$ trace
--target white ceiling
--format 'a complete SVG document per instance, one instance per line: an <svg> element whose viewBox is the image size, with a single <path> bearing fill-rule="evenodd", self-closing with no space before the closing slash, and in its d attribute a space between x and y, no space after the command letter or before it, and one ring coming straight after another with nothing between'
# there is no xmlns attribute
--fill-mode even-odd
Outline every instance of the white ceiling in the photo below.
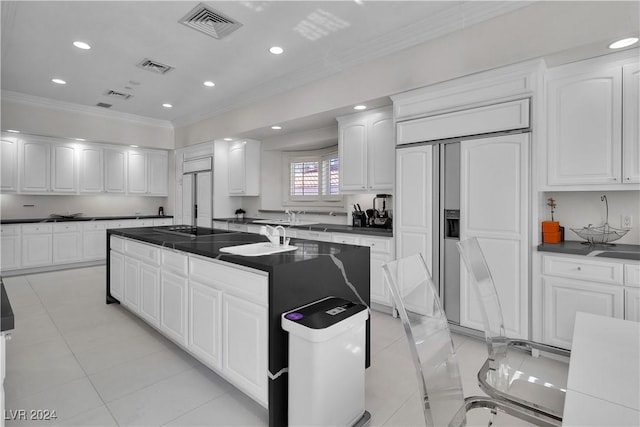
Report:
<svg viewBox="0 0 640 427"><path fill-rule="evenodd" d="M350 1L209 1L204 4L243 24L238 30L219 41L177 22L198 5L197 1L3 1L1 5L2 17L2 64L1 87L5 95L35 97L94 108L98 102L113 104L109 110L183 124L215 115L319 79L373 59L414 45L530 4L523 1ZM164 76L136 67L145 57L176 68ZM109 90L130 94L128 101L104 95ZM87 42L93 47L88 51L75 48L72 43L77 40ZM285 53L276 57L267 51L273 45L283 46ZM50 81L54 77L65 79L67 85L56 85ZM205 80L215 81L216 86L210 89L202 85ZM173 109L162 108L162 103L172 103Z"/></svg>

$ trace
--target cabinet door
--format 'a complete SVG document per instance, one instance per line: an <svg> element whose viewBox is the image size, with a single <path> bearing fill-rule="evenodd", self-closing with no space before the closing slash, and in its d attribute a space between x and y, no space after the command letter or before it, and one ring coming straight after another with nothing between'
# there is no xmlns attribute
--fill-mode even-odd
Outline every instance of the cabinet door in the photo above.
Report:
<svg viewBox="0 0 640 427"><path fill-rule="evenodd" d="M160 320L160 269L157 267L149 265L145 263L140 263L140 302L139 306L140 310L140 316L156 327L159 326Z"/></svg>
<svg viewBox="0 0 640 427"><path fill-rule="evenodd" d="M222 308L222 293L217 289L191 281L189 284L189 332L188 349L214 369L221 369L222 317L221 306Z"/></svg>
<svg viewBox="0 0 640 427"><path fill-rule="evenodd" d="M367 186L367 129L366 120L362 119L361 121L340 123L339 130L339 146L340 190L342 192L366 190Z"/></svg>
<svg viewBox="0 0 640 427"><path fill-rule="evenodd" d="M639 123L640 117L640 67L637 63L624 66L623 69L623 174L623 183L640 183L640 127Z"/></svg>
<svg viewBox="0 0 640 427"><path fill-rule="evenodd" d="M245 147L241 142L230 146L229 155L229 178L228 187L230 195L237 195L245 193L245 169L246 165L245 160Z"/></svg>
<svg viewBox="0 0 640 427"><path fill-rule="evenodd" d="M186 347L188 343L187 326L188 322L187 313L187 287L188 281L186 277L182 277L163 270L161 276L161 296L160 329L177 342Z"/></svg>
<svg viewBox="0 0 640 427"><path fill-rule="evenodd" d="M390 261L390 257L383 255L372 253L370 257L370 295L371 301L384 305L391 306L392 304L391 296L385 279L383 274L382 265Z"/></svg>
<svg viewBox="0 0 640 427"><path fill-rule="evenodd" d="M89 147L85 146L81 148L80 175L80 191L86 193L100 193L104 191L104 162L103 149L99 147Z"/></svg>
<svg viewBox="0 0 640 427"><path fill-rule="evenodd" d="M105 189L107 192L120 193L126 193L126 152L122 150L109 149L105 149L104 153L105 159Z"/></svg>
<svg viewBox="0 0 640 427"><path fill-rule="evenodd" d="M1 145L0 159L1 163L0 168L0 191L5 192L13 192L17 191L17 147L18 143L14 140L8 138L4 138L0 141Z"/></svg>
<svg viewBox="0 0 640 427"><path fill-rule="evenodd" d="M28 141L23 141L20 148L20 188L22 192L48 192L50 188L50 145L44 142Z"/></svg>
<svg viewBox="0 0 640 427"><path fill-rule="evenodd" d="M368 188L372 190L391 190L393 187L394 169L395 149L395 136L393 119L390 111L387 113L378 113L371 117L369 122L367 151L368 159Z"/></svg>
<svg viewBox="0 0 640 427"><path fill-rule="evenodd" d="M608 184L620 182L621 171L622 85L622 73L619 67L600 70L584 74L549 80L547 88L548 140L548 184L553 185L594 184Z"/></svg>
<svg viewBox="0 0 640 427"><path fill-rule="evenodd" d="M85 230L83 233L83 239L82 243L83 251L83 257L85 261L105 259L106 255L106 229L100 230Z"/></svg>
<svg viewBox="0 0 640 427"><path fill-rule="evenodd" d="M167 196L168 192L168 153L163 151L147 152L148 164L148 194L154 196Z"/></svg>
<svg viewBox="0 0 640 427"><path fill-rule="evenodd" d="M75 146L70 144L52 144L52 159L51 191L61 193L76 193L78 189L77 155Z"/></svg>
<svg viewBox="0 0 640 427"><path fill-rule="evenodd" d="M125 256L124 267L124 297L121 303L136 313L139 311L139 294L140 272L140 262L134 259Z"/></svg>
<svg viewBox="0 0 640 427"><path fill-rule="evenodd" d="M549 277L543 277L542 281L543 289L543 341L548 344L564 348L570 349L573 335L575 315L578 311L612 317L623 318L623 294L624 290L622 286L594 283Z"/></svg>
<svg viewBox="0 0 640 427"><path fill-rule="evenodd" d="M16 269L21 266L21 246L20 225L0 225L0 272L7 270Z"/></svg>
<svg viewBox="0 0 640 427"><path fill-rule="evenodd" d="M433 207L433 147L429 145L424 146L401 148L396 152L396 196L394 218L397 257L405 257L417 253L422 253L428 267L432 272Z"/></svg>
<svg viewBox="0 0 640 427"><path fill-rule="evenodd" d="M110 252L110 292L112 296L122 302L124 294L124 272L125 268L124 263L124 259L123 255L112 250Z"/></svg>
<svg viewBox="0 0 640 427"><path fill-rule="evenodd" d="M627 287L625 290L625 312L624 319L640 322L640 288L631 288Z"/></svg>
<svg viewBox="0 0 640 427"><path fill-rule="evenodd" d="M195 175L196 179L196 193L197 207L196 226L210 228L213 220L212 213L212 201L213 197L212 182L212 172L202 172Z"/></svg>
<svg viewBox="0 0 640 427"><path fill-rule="evenodd" d="M128 193L135 194L143 194L147 193L147 157L146 153L140 152L128 152L127 177Z"/></svg>
<svg viewBox="0 0 640 427"><path fill-rule="evenodd" d="M266 308L228 294L223 294L223 373L239 388L252 396L265 406L267 401L267 362L268 358L267 349L268 320Z"/></svg>
<svg viewBox="0 0 640 427"><path fill-rule="evenodd" d="M79 232L71 232L67 233L53 233L53 264L62 264L82 261L82 234Z"/></svg>
<svg viewBox="0 0 640 427"><path fill-rule="evenodd" d="M461 170L460 175L460 239L477 237L488 264L501 302L506 331L510 337L528 338L528 297L529 293L528 240L529 211L528 206L529 171L528 166L528 134L516 134L461 142L460 151ZM461 325L481 330L484 329L481 315L467 270L462 265L460 279L460 297Z"/></svg>
<svg viewBox="0 0 640 427"><path fill-rule="evenodd" d="M52 264L52 233L44 233L42 234L23 234L22 241L22 267L32 267L50 265Z"/></svg>

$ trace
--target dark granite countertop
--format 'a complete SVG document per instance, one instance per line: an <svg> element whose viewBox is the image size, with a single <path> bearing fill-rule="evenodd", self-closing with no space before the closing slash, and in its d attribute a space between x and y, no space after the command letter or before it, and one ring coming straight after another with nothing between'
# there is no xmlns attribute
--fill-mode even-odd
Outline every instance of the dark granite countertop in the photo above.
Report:
<svg viewBox="0 0 640 427"><path fill-rule="evenodd" d="M355 227L347 225L322 223L310 225L293 225L285 226L285 228L293 228L303 230L323 232L338 232L342 233L366 235L381 237L393 237L393 233L392 229L369 227ZM240 220L235 218L215 218L214 221L219 221L240 224L251 224L262 218L245 218Z"/></svg>
<svg viewBox="0 0 640 427"><path fill-rule="evenodd" d="M0 220L0 224L9 224L32 223L62 222L75 221L88 221L111 220L147 219L173 218L173 216L147 215L137 215L132 216L115 216L93 217L88 217L82 216L71 218L59 218L55 217L39 218L31 218L27 219L23 218L17 219L4 219Z"/></svg>
<svg viewBox="0 0 640 427"><path fill-rule="evenodd" d="M4 285L0 277L0 303L1 323L0 328L2 333L3 332L14 329L14 314Z"/></svg>
<svg viewBox="0 0 640 427"><path fill-rule="evenodd" d="M341 253L360 250L370 251L366 246L349 245L291 238L290 244L299 248L297 250L270 255L258 256L244 256L221 253L219 249L229 246L268 241L266 237L257 234L231 231L215 230L215 234L201 235L196 237L182 236L164 233L153 227L142 227L138 228L116 229L107 230L109 234L127 237L151 244L195 254L269 272L278 266L302 262L326 256L337 255Z"/></svg>
<svg viewBox="0 0 640 427"><path fill-rule="evenodd" d="M640 260L640 245L621 244L609 245L594 245L584 244L579 241L566 241L555 244L547 243L541 243L536 249L541 252L550 252L562 254L580 255L587 256L592 256L600 258L611 258L633 260Z"/></svg>

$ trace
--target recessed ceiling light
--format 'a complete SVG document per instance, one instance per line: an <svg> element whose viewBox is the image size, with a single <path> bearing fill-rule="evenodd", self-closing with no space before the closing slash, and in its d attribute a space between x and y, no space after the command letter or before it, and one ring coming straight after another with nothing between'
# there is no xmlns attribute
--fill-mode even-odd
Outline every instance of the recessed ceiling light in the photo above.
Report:
<svg viewBox="0 0 640 427"><path fill-rule="evenodd" d="M58 78L53 78L51 81L57 84L63 85L66 84L66 81L63 80Z"/></svg>
<svg viewBox="0 0 640 427"><path fill-rule="evenodd" d="M357 105L353 107L353 109L358 110L365 110L367 107L364 105Z"/></svg>
<svg viewBox="0 0 640 427"><path fill-rule="evenodd" d="M278 55L282 54L284 52L283 48L282 48L278 46L274 46L269 49L269 52L273 54Z"/></svg>
<svg viewBox="0 0 640 427"><path fill-rule="evenodd" d="M11 129L8 129L7 132L14 133L20 133L20 131Z"/></svg>
<svg viewBox="0 0 640 427"><path fill-rule="evenodd" d="M86 139L82 138L75 138L76 141L86 141Z"/></svg>
<svg viewBox="0 0 640 427"><path fill-rule="evenodd" d="M630 46L638 42L639 39L635 37L630 37L632 38L627 38L620 40L617 41L609 45L610 50L611 49L618 49Z"/></svg>
<svg viewBox="0 0 640 427"><path fill-rule="evenodd" d="M171 108L174 106L171 104L167 103L163 103L162 106L166 108Z"/></svg>
<svg viewBox="0 0 640 427"><path fill-rule="evenodd" d="M203 84L208 87L214 87L215 85L215 83L211 81L205 81Z"/></svg>
<svg viewBox="0 0 640 427"><path fill-rule="evenodd" d="M138 148L140 146L136 145L130 145L130 147L134 148Z"/></svg>
<svg viewBox="0 0 640 427"><path fill-rule="evenodd" d="M80 49L87 50L91 49L91 46L88 44L84 42L80 41L74 41L73 44L76 47Z"/></svg>
<svg viewBox="0 0 640 427"><path fill-rule="evenodd" d="M276 130L280 130L283 128L280 126L275 125L271 127L271 129Z"/></svg>
<svg viewBox="0 0 640 427"><path fill-rule="evenodd" d="M230 138L224 138L224 141L231 141L234 139Z"/></svg>

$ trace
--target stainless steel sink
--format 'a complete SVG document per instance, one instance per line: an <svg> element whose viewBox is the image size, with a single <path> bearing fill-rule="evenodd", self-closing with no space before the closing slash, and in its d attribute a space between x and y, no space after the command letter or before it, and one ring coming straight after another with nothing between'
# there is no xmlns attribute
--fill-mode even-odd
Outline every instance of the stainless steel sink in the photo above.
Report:
<svg viewBox="0 0 640 427"><path fill-rule="evenodd" d="M269 242L259 242L255 243L225 247L220 249L220 252L244 256L257 256L268 255L291 251L298 249L296 246L288 245L285 246L275 245Z"/></svg>

